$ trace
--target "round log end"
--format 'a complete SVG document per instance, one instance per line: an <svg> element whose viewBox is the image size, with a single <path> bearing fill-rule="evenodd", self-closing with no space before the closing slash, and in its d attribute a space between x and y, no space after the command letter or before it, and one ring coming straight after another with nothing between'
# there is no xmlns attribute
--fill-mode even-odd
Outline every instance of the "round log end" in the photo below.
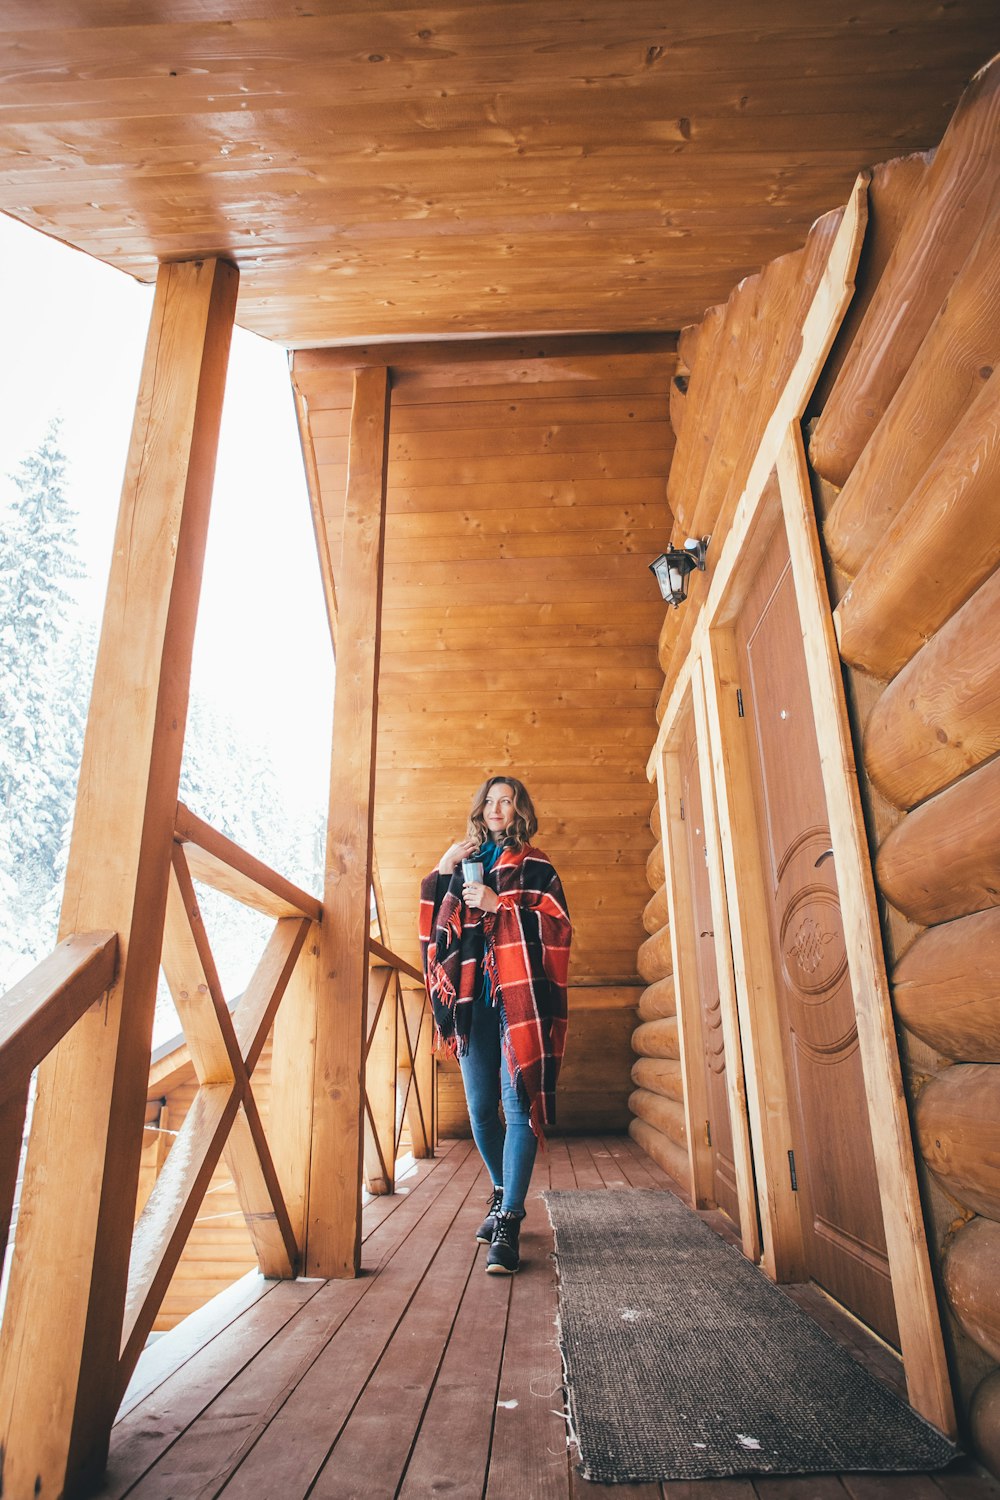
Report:
<svg viewBox="0 0 1000 1500"><path fill-rule="evenodd" d="M690 1172L687 1152L677 1146L674 1142L643 1120L634 1117L629 1126L629 1134L649 1157L674 1180L683 1194L687 1195L690 1190Z"/></svg>
<svg viewBox="0 0 1000 1500"><path fill-rule="evenodd" d="M638 973L650 984L669 976L673 971L673 962L669 927L665 926L639 946L637 958Z"/></svg>
<svg viewBox="0 0 1000 1500"><path fill-rule="evenodd" d="M971 1404L969 1420L973 1444L978 1458L995 1476L1000 1477L1000 1368L990 1373L977 1388Z"/></svg>
<svg viewBox="0 0 1000 1500"><path fill-rule="evenodd" d="M917 938L896 966L893 975L895 1012L903 1025L942 1054L957 1061L1000 1063L1000 908L994 908L928 929Z"/></svg>
<svg viewBox="0 0 1000 1500"><path fill-rule="evenodd" d="M1000 1360L1000 1224L978 1216L957 1232L947 1251L943 1265L944 1286L950 1306L959 1324L969 1337L995 1359Z"/></svg>
<svg viewBox="0 0 1000 1500"><path fill-rule="evenodd" d="M944 1187L959 1203L992 1220L1000 1220L1000 1066L987 1064L954 1064L935 1077L920 1094L916 1106L917 1138L927 1165Z"/></svg>

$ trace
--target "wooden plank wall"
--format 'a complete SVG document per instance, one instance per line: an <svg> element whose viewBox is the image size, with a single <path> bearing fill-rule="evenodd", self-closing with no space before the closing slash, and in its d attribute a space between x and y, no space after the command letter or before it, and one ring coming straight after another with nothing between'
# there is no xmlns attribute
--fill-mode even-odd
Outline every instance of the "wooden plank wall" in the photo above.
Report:
<svg viewBox="0 0 1000 1500"><path fill-rule="evenodd" d="M827 556L830 597L846 678L905 1078L914 1124L930 1244L944 1299L949 1360L960 1416L980 1457L1000 1472L1000 1026L1000 841L1000 376L994 373L1000 353L1000 64L974 79L937 151L888 162L871 170L867 237L857 273L855 298L812 397L811 478ZM737 287L728 303L679 336L680 365L670 406L678 436L668 493L688 531L724 536L745 474L746 437L767 415L734 402L733 392L768 394L774 383L761 361L759 330L792 309L791 256ZM664 1057L679 1055L668 1046L672 993L662 931L642 949L643 972L652 982L640 1005ZM667 620L660 645L666 679L661 714L686 653L697 605ZM654 934L665 913L662 861L651 860L647 926ZM633 1123L635 1137L668 1166L677 1140L651 1133L648 1117ZM798 264L804 283L812 258L808 243ZM691 598L705 586L696 574Z"/></svg>
<svg viewBox="0 0 1000 1500"><path fill-rule="evenodd" d="M651 844L644 768L650 715L662 677L655 659L663 608L646 565L665 545L671 525L663 490L672 447L667 395L676 360L672 338L626 340L552 357L532 348L478 360L468 347L454 365L441 356L421 367L417 355L393 368L376 794L376 849L393 948L419 962L416 934L419 879L463 831L471 795L487 774L508 772L525 780L539 811L538 845L551 856L564 881L575 929L570 979L570 1038L559 1098L561 1128L625 1128L627 1098L645 867ZM320 352L296 356L293 369L309 466L329 514L346 475L347 351L338 351L335 367ZM442 1134L465 1127L460 1092L445 1068L440 1095Z"/></svg>

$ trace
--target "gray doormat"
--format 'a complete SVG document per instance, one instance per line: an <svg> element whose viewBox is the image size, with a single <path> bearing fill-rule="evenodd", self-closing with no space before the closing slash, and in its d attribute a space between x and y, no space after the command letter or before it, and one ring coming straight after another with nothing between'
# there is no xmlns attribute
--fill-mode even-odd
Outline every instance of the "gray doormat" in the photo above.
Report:
<svg viewBox="0 0 1000 1500"><path fill-rule="evenodd" d="M549 1191L544 1194L555 1233L559 1280L560 1333L571 1414L585 1478L606 1483L708 1478L744 1474L792 1474L852 1471L921 1471L942 1468L955 1457L956 1448L875 1379L746 1259L667 1192L638 1189L627 1191Z"/></svg>

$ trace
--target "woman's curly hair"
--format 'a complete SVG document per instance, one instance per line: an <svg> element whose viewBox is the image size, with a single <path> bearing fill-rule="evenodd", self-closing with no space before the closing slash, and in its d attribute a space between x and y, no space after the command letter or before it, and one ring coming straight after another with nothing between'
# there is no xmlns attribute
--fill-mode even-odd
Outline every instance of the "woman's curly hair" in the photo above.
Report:
<svg viewBox="0 0 1000 1500"><path fill-rule="evenodd" d="M468 838L476 840L479 846L484 845L490 838L484 815L485 804L491 788L500 784L510 786L514 794L514 816L502 842L504 848L519 852L528 844L537 830L538 823L531 797L522 782L512 776L496 775L487 779L474 795L468 822Z"/></svg>

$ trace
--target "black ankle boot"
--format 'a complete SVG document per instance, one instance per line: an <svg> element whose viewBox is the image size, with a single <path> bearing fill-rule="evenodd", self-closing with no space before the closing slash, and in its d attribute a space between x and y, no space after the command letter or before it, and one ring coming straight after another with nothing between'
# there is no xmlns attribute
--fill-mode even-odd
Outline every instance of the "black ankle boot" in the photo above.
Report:
<svg viewBox="0 0 1000 1500"><path fill-rule="evenodd" d="M519 1234L521 1223L521 1216L510 1212L500 1212L496 1218L496 1225L487 1258L486 1267L487 1274L513 1275L519 1268Z"/></svg>
<svg viewBox="0 0 1000 1500"><path fill-rule="evenodd" d="M501 1211L503 1196L503 1189L494 1186L487 1209L487 1216L476 1232L476 1240L481 1243L490 1244L493 1238L497 1217Z"/></svg>

